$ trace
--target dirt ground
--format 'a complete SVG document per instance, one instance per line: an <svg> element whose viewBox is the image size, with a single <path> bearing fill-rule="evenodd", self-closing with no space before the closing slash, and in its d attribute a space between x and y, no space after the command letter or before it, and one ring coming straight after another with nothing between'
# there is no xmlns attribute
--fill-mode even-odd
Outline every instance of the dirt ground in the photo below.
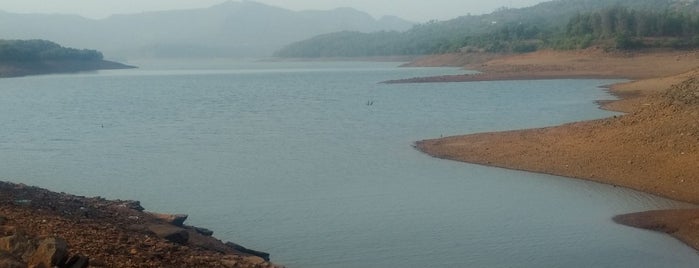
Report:
<svg viewBox="0 0 699 268"><path fill-rule="evenodd" d="M696 51L627 53L607 53L600 51L566 52L545 51L530 54L504 57L476 64L484 77L512 77L525 79L530 73L534 79L541 77L574 77L578 76L631 78L637 81L615 85L610 90L622 100L602 103L604 108L628 113L626 115L605 119L572 123L554 127L468 135L416 142L418 149L435 157L499 167L552 174L589 180L626 187L678 200L699 204L699 68L699 59ZM617 222L637 227L667 232L699 250L699 210L673 210L648 212L616 217ZM473 68L474 62L465 67Z"/></svg>
<svg viewBox="0 0 699 268"><path fill-rule="evenodd" d="M425 67L458 66L471 70L479 70L479 74L452 75L429 77L418 77L398 80L386 81L388 83L443 82L459 82L505 80L523 80L569 78L625 78L635 80L670 76L680 74L697 67L699 62L699 51L648 51L626 52L606 52L600 49L588 49L579 51L541 51L527 54L507 55L479 54L472 55L456 54L441 55L425 57L406 65L414 67L421 66Z"/></svg>

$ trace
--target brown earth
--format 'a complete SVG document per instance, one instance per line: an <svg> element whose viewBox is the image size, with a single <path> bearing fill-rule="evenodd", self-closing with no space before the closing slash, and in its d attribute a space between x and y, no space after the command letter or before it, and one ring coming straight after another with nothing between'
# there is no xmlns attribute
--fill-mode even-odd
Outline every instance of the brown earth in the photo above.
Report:
<svg viewBox="0 0 699 268"><path fill-rule="evenodd" d="M269 254L247 249L231 242L225 243L212 237L212 231L202 228L184 225L185 215L170 215L145 212L137 201L107 200L99 197L91 198L52 192L44 189L18 184L0 182L0 267L88 267L139 267L279 267L267 261ZM45 252L46 248L54 250L48 256ZM44 247L47 241L54 242ZM54 251L63 251L59 255Z"/></svg>
<svg viewBox="0 0 699 268"><path fill-rule="evenodd" d="M600 49L589 49L574 52L562 51L541 51L533 53L513 55L498 55L477 53L467 54L457 54L433 56L420 59L406 66L440 67L445 66L462 66L467 69L481 71L477 74L452 75L429 77L419 77L387 81L385 83L453 82L487 81L502 80L522 80L572 78L617 78L640 79L670 76L685 72L697 66L699 62L699 51L650 51L628 52L606 52Z"/></svg>
<svg viewBox="0 0 699 268"><path fill-rule="evenodd" d="M511 56L480 63L484 76L496 78L506 77L527 78L527 74L534 74L533 79L543 75L562 78L569 74L596 77L620 77L640 80L613 86L611 92L621 97L621 101L603 102L603 108L626 112L626 115L605 119L572 123L554 127L468 135L416 142L417 148L435 157L499 167L552 174L589 180L626 187L678 200L699 204L699 73L697 52L649 52L634 54L605 53L600 51L572 52L554 52L549 51L517 56ZM699 210L672 210L647 212L615 217L617 222L637 227L667 232L699 250Z"/></svg>

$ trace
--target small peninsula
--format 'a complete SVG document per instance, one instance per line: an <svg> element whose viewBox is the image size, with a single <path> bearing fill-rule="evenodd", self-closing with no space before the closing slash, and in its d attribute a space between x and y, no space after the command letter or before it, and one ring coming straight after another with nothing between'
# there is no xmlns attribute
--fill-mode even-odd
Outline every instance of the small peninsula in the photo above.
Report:
<svg viewBox="0 0 699 268"><path fill-rule="evenodd" d="M439 77L414 78L390 83L415 82L457 82L491 80L526 79L607 78L611 77L634 79L634 81L610 86L610 92L621 99L613 101L600 101L602 108L626 113L621 116L544 128L475 134L419 141L415 144L418 149L435 157L504 168L544 173L589 180L625 187L681 201L699 204L699 124L699 52L678 50L662 51L621 51L611 52L589 49L582 51L545 51L497 57L478 62L467 56L458 54L429 57L413 63L418 66L430 66L461 65L471 69L481 70L482 74ZM699 209L645 212L615 217L616 222L636 227L661 231L672 235L699 250L699 229L695 224L699 219Z"/></svg>
<svg viewBox="0 0 699 268"><path fill-rule="evenodd" d="M33 75L64 73L71 73L87 71L114 69L127 69L136 67L105 60L101 52L95 50L68 48L47 40L0 40L0 77L15 77Z"/></svg>

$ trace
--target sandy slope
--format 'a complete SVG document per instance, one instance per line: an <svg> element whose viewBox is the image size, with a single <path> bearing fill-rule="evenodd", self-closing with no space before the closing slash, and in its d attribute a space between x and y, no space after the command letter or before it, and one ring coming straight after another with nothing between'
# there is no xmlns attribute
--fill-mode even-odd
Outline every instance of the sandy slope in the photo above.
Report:
<svg viewBox="0 0 699 268"><path fill-rule="evenodd" d="M419 149L436 157L494 166L553 174L590 180L627 187L670 198L699 204L699 78L697 52L650 52L632 55L612 54L606 56L602 51L586 52L543 52L497 59L480 64L487 77L492 70L500 77L525 77L533 72L534 79L544 74L556 77L567 77L581 74L632 78L641 80L614 86L611 91L624 99L605 103L604 108L627 112L624 116L592 121L572 123L554 127L491 133L483 133L416 142ZM699 250L699 210L683 210L639 213L615 218L621 223L670 233Z"/></svg>

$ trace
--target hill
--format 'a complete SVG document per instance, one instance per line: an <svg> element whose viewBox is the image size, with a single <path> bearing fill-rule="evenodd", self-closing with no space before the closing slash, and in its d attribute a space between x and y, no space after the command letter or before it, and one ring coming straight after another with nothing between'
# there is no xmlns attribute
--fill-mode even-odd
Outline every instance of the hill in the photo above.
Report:
<svg viewBox="0 0 699 268"><path fill-rule="evenodd" d="M278 51L275 55L281 57L387 56L392 55L422 55L469 50L499 52L525 52L533 50L542 45L550 47L561 46L561 38L566 38L566 27L570 20L581 13L591 13L606 10L622 8L630 10L679 12L688 13L697 11L699 6L696 0L641 0L637 1L623 0L554 0L526 8L514 9L503 8L489 14L473 16L469 15L445 21L434 21L418 25L405 32L392 32L388 31L371 33L347 32L340 32L323 35L292 44Z"/></svg>
<svg viewBox="0 0 699 268"><path fill-rule="evenodd" d="M195 58L218 57L260 57L269 56L275 51L287 44L321 34L346 30L365 32L385 30L395 30L400 31L409 29L413 23L394 17L385 17L377 20L366 13L349 8L342 8L325 11L293 11L249 1L237 2L229 1L209 8L141 13L135 14L115 15L105 19L95 20L69 15L23 14L0 13L0 36L16 39L49 39L69 46L80 47L89 47L101 50L111 58Z"/></svg>
<svg viewBox="0 0 699 268"><path fill-rule="evenodd" d="M103 60L103 54L95 50L67 48L46 40L0 40L0 77L10 77L39 74L60 73L65 73L106 69L118 69L133 68L133 67L114 62Z"/></svg>

